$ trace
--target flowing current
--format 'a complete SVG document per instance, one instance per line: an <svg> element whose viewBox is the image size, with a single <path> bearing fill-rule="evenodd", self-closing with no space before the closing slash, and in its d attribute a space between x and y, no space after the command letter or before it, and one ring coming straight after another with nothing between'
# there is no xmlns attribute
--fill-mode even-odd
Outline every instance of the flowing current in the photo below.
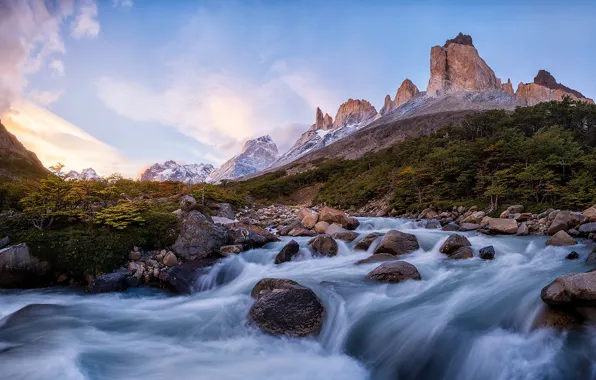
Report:
<svg viewBox="0 0 596 380"><path fill-rule="evenodd" d="M374 249L374 245L366 252L352 250L353 243L339 243L339 255L332 258L312 258L305 238L296 238L302 247L300 254L291 262L275 266L273 258L290 238L222 260L196 286L203 291L187 296L174 296L156 289L132 289L124 293L89 295L67 288L0 292L0 379L26 380L203 379L231 380L270 379L306 380L359 379L441 379L450 380L503 379L596 379L596 331L567 332L534 327L534 321L541 310L540 289L562 273L590 269L583 261L589 250L582 244L572 247L545 247L545 237L492 237L465 232L475 251L492 244L496 251L495 261L484 261L477 258L452 262L438 251L448 232L418 228L414 222L396 219L362 218L358 233L395 229L416 234L422 249L401 258L418 267L422 280L390 285L366 280L365 275L381 263L354 265L355 261L368 257ZM249 295L254 284L264 277L289 278L313 289L325 304L327 311L322 332L315 338L282 338L268 335L246 324L246 316L253 301ZM580 253L580 261L564 260L571 249Z"/></svg>

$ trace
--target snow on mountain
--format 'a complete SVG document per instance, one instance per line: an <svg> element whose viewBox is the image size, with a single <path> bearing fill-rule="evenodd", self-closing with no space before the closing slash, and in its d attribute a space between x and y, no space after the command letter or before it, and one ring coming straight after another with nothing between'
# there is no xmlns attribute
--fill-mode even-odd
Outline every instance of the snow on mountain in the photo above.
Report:
<svg viewBox="0 0 596 380"><path fill-rule="evenodd" d="M141 174L141 181L158 181L158 182L173 181L181 182L189 184L195 184L209 181L209 176L215 170L212 164L179 164L172 160L169 160L162 164L156 163L150 167Z"/></svg>
<svg viewBox="0 0 596 380"><path fill-rule="evenodd" d="M234 179L258 172L267 168L277 159L279 155L278 148L269 135L267 135L255 139L249 140L245 143L240 153L229 160L211 174L211 180L216 183L226 179Z"/></svg>
<svg viewBox="0 0 596 380"><path fill-rule="evenodd" d="M100 179L100 177L93 168L89 168L82 170L81 174L76 171L72 170L68 173L67 172L66 179L69 180L93 180L95 181Z"/></svg>

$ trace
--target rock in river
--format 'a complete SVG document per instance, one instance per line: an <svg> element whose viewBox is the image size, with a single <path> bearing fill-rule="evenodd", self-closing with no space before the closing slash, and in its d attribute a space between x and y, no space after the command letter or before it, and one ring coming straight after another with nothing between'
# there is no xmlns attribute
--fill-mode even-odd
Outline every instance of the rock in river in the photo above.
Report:
<svg viewBox="0 0 596 380"><path fill-rule="evenodd" d="M374 253L387 253L395 255L399 255L409 253L419 249L419 243L414 235L405 233L395 230L390 230L384 235Z"/></svg>
<svg viewBox="0 0 596 380"><path fill-rule="evenodd" d="M404 261L396 261L392 262L387 262L380 265L372 271L368 273L366 277L369 279L386 282L397 283L409 280L421 280L420 274L415 266Z"/></svg>
<svg viewBox="0 0 596 380"><path fill-rule="evenodd" d="M564 274L542 289L541 294L542 300L547 304L553 306L578 307L585 306L596 306L596 271L581 273L572 273Z"/></svg>
<svg viewBox="0 0 596 380"><path fill-rule="evenodd" d="M316 253L320 255L329 257L336 256L338 251L338 245L336 241L332 237L328 235L319 235L310 242L313 249Z"/></svg>
<svg viewBox="0 0 596 380"><path fill-rule="evenodd" d="M287 244L286 244L278 254L275 259L275 264L279 264L290 261L299 251L300 248L298 243L294 240L292 240Z"/></svg>

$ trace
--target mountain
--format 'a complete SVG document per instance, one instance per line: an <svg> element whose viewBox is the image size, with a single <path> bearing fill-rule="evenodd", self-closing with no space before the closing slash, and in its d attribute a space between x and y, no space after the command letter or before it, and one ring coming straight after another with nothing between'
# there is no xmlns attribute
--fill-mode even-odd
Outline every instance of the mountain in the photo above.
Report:
<svg viewBox="0 0 596 380"><path fill-rule="evenodd" d="M172 160L169 160L162 164L156 163L144 171L141 175L141 181L156 181L160 182L171 181L176 181L191 184L195 184L208 181L210 175L214 170L213 165L207 164L179 164Z"/></svg>
<svg viewBox="0 0 596 380"><path fill-rule="evenodd" d="M560 101L567 96L574 100L582 101L594 104L593 100L585 97L583 94L578 91L571 89L564 85L557 82L553 76L547 70L540 70L532 83L519 83L516 95L525 105L531 106L543 102L555 100L556 101Z"/></svg>
<svg viewBox="0 0 596 380"><path fill-rule="evenodd" d="M98 180L101 178L96 172L93 168L86 168L88 169L84 169L81 173L75 172L77 171L72 170L66 175L66 179L69 180L82 180L86 181L93 180Z"/></svg>
<svg viewBox="0 0 596 380"><path fill-rule="evenodd" d="M259 172L267 168L276 161L279 155L278 148L269 135L266 135L255 139L249 140L245 143L240 153L226 162L219 168L211 173L211 181L217 183L225 179L234 179ZM321 123L321 128L326 128L331 123L329 115L323 117L321 112L321 119L316 121Z"/></svg>
<svg viewBox="0 0 596 380"><path fill-rule="evenodd" d="M376 109L367 100L352 99L348 99L348 101L342 104L339 108L334 121L328 114L323 115L321 109L317 108L316 113L315 122L296 142L289 151L282 155L272 166L277 167L287 164L309 153L320 149L334 142L352 134L367 125L378 117Z"/></svg>
<svg viewBox="0 0 596 380"><path fill-rule="evenodd" d="M420 92L414 83L410 79L405 79L402 83L397 92L393 101L390 96L391 95L386 95L383 108L378 112L382 115L389 113L393 110L399 108L403 104L407 102L416 96L420 94Z"/></svg>
<svg viewBox="0 0 596 380"><path fill-rule="evenodd" d="M4 125L0 121L0 179L8 179L12 180L27 179L38 179L47 175L48 171L43 165L34 153L28 150L19 142L17 138L6 129Z"/></svg>

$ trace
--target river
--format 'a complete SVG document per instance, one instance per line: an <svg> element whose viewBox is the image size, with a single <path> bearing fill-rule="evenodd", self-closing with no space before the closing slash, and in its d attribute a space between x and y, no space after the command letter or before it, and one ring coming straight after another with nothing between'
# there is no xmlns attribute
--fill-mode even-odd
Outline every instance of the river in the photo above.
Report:
<svg viewBox="0 0 596 380"><path fill-rule="evenodd" d="M366 280L365 275L379 264L354 265L355 261L369 256L374 246L367 252L353 251L350 244L340 243L338 257L312 258L306 245L309 238L297 238L302 248L298 260L279 265L273 265L275 256L289 239L224 259L196 286L203 290L188 296L174 296L156 289L139 288L116 294L85 295L82 291L60 288L0 291L0 379L22 380L109 380L119 379L172 380L184 379L219 380L286 379L290 380L431 379L459 380L494 379L596 379L596 335L594 330L571 332L532 328L542 305L540 289L563 273L590 269L583 261L589 250L582 244L572 247L545 247L546 237L487 236L465 232L475 251L492 244L496 251L495 261L484 261L477 258L456 261L448 260L438 251L448 232L418 228L415 223L404 220L383 218L362 218L358 232L398 230L416 234L422 249L402 257L418 268L423 280L388 285ZM248 295L255 283L265 277L289 278L313 289L323 301L327 309L323 330L317 338L292 339L269 336L246 324L246 316L253 301ZM572 248L580 253L580 260L570 261L564 258Z"/></svg>

